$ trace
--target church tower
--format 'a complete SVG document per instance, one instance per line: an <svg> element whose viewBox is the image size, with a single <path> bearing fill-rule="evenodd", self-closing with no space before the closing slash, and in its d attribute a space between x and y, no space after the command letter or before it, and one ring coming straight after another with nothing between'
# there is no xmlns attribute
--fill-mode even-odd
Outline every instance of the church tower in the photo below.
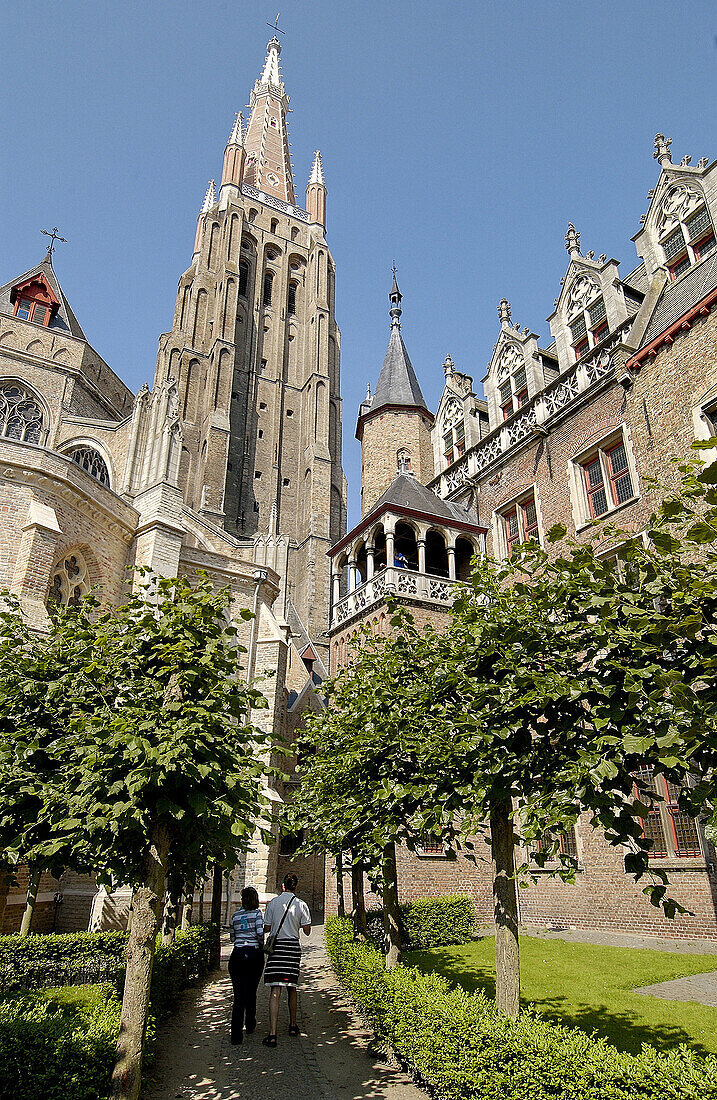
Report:
<svg viewBox="0 0 717 1100"><path fill-rule="evenodd" d="M282 579L284 612L290 624L296 615L313 642L321 647L328 619L328 549L345 530L345 481L341 465L341 405L339 387L340 336L334 317L334 263L325 239L326 190L320 152L315 153L306 194L306 210L296 204L287 125L288 100L280 70L280 45L275 36L269 43L263 69L251 93L248 124L238 113L226 145L219 191L211 180L199 214L192 263L180 280L172 329L160 339L155 386L172 377L177 380L183 443L179 479L186 506L251 547L252 559L276 569Z"/></svg>

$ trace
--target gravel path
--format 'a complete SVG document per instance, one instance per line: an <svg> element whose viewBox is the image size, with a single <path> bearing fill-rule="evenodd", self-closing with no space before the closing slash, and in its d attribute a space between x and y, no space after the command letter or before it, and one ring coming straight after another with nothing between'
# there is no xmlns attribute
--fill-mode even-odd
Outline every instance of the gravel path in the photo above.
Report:
<svg viewBox="0 0 717 1100"><path fill-rule="evenodd" d="M279 1045L275 1050L262 1046L261 1040L267 1031L267 995L262 984L259 989L257 1030L239 1046L230 1045L231 984L225 969L229 949L225 947L222 974L198 990L190 992L178 1012L159 1029L156 1060L150 1072L154 1081L143 1090L143 1100L356 1100L426 1100L426 1095L398 1070L377 1060L368 1051L370 1036L353 1013L336 984L323 945L322 929L314 929L304 948L302 986L299 996L300 1039L287 1037L288 1018L284 999L279 1029Z"/></svg>

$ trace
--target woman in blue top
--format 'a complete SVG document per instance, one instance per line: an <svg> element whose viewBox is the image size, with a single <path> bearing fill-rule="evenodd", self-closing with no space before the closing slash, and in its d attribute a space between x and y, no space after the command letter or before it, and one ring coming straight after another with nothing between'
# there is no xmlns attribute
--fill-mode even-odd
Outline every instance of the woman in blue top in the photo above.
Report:
<svg viewBox="0 0 717 1100"><path fill-rule="evenodd" d="M246 887L242 892L242 908L233 915L230 924L230 934L233 947L228 966L234 993L231 1023L231 1043L240 1045L243 1040L243 1029L246 1017L246 1033L253 1033L256 1025L256 996L264 965L264 919L259 907L258 892L252 887Z"/></svg>

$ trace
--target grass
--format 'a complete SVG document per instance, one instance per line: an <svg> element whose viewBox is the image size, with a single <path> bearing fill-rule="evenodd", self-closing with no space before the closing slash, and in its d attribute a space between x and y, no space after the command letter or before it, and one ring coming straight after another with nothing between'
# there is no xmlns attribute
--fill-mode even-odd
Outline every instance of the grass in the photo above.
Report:
<svg viewBox="0 0 717 1100"><path fill-rule="evenodd" d="M644 1042L664 1051L686 1042L696 1053L717 1053L717 1008L691 1002L672 1001L632 992L637 987L717 969L717 956L675 953L594 945L525 936L521 937L521 1002L539 1010L546 1018L602 1036L622 1050L637 1054ZM494 938L487 936L477 942L459 946L415 951L405 961L425 972L436 972L468 990L482 989L493 998L495 990Z"/></svg>

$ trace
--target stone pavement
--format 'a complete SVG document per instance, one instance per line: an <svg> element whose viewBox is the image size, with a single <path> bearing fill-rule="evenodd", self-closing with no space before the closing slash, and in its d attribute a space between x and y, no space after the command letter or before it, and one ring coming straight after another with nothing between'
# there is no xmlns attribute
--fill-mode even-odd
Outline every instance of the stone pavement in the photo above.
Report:
<svg viewBox="0 0 717 1100"><path fill-rule="evenodd" d="M692 975L651 985L636 988L634 992L641 994L672 1000L698 1002L706 1005L717 1006L717 972L708 972L702 974Z"/></svg>
<svg viewBox="0 0 717 1100"><path fill-rule="evenodd" d="M222 973L197 990L189 992L178 1012L158 1029L157 1057L149 1073L153 1080L143 1089L142 1100L426 1100L426 1094L395 1068L377 1060L367 1051L371 1036L356 1017L335 982L323 944L322 928L314 928L308 941L303 943L302 984L299 994L299 1020L303 1033L299 1039L289 1038L285 993L282 998L278 1048L270 1050L260 1043L268 1029L267 994L262 984L259 989L257 1030L245 1038L241 1046L230 1045L231 984L225 969L229 948L224 948Z"/></svg>

